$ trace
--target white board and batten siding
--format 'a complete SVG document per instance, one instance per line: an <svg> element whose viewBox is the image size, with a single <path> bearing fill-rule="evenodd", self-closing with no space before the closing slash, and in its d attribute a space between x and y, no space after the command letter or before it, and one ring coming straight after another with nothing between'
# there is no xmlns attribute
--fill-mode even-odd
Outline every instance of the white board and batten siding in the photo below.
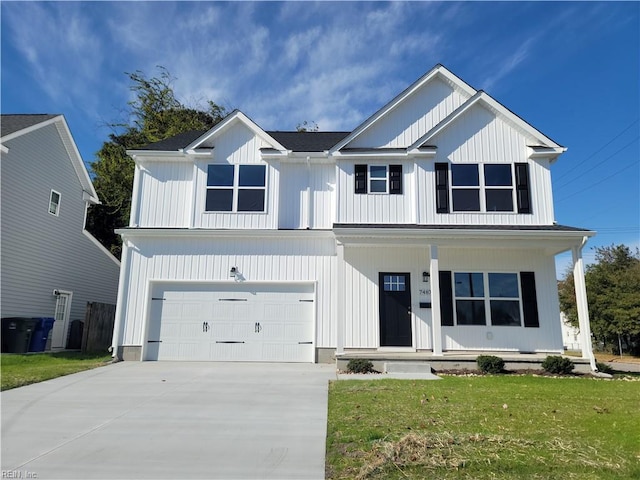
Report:
<svg viewBox="0 0 640 480"><path fill-rule="evenodd" d="M345 348L375 348L380 347L379 318L379 272L398 273L410 273L412 318L413 348L418 349L431 349L431 309L420 308L421 290L429 286L422 280L422 271L429 271L429 250L421 248L367 247L345 248L345 275L344 288L349 294L345 296Z"/></svg>
<svg viewBox="0 0 640 480"><path fill-rule="evenodd" d="M504 326L464 326L442 327L444 349L448 351L519 351L523 352L544 351L562 351L562 339L557 314L559 307L555 278L555 266L554 259L535 249L521 249L457 248L439 247L439 270L466 272L517 273L523 271L535 271L538 309L540 326L535 328ZM351 293L345 298L345 348L379 348L379 295L378 274L382 272L410 274L413 341L412 345L415 350L432 349L432 309L420 308L421 290L430 287L430 283L423 283L422 272L428 271L430 256L428 248L357 247L345 249L345 290Z"/></svg>
<svg viewBox="0 0 640 480"><path fill-rule="evenodd" d="M420 204L432 206L420 210L419 223L428 224L504 225L552 225L554 220L550 170L548 160L527 160L530 153L528 145L535 144L536 140L523 134L522 132L481 105L475 105L446 129L434 137L432 143L438 146L435 160L422 165L417 177ZM435 204L435 162L466 163L505 163L528 162L531 189L532 214L477 212L441 214L436 213Z"/></svg>
<svg viewBox="0 0 640 480"><path fill-rule="evenodd" d="M142 359L147 360L234 361L299 362L315 362L314 348L315 302L314 283L279 282L275 283L251 282L233 282L153 282L151 286L151 303L146 336L147 342L143 346Z"/></svg>
<svg viewBox="0 0 640 480"><path fill-rule="evenodd" d="M61 136L64 129L56 122L4 142L9 151L2 154L1 196L2 246L1 317L54 317L57 300L53 293L54 289L73 293L69 321L84 320L88 301L115 304L118 286L119 262L98 245L96 240L84 231L85 205L82 185ZM52 189L61 194L58 215L49 214L50 193ZM66 346L66 325L53 325L61 347Z"/></svg>
<svg viewBox="0 0 640 480"><path fill-rule="evenodd" d="M335 273L335 240L329 236L319 237L312 234L310 238L278 236L274 238L254 237L219 237L212 235L165 238L136 238L136 248L129 250L129 268L130 280L122 305L122 318L137 318L145 321L123 322L121 335L123 345L141 345L148 340L148 333L145 329L151 314L154 282L195 282L206 283L233 282L230 272L231 267L237 267L243 283L252 284L256 282L263 284L283 283L298 284L313 284L317 301L313 303L314 313L314 347L334 346L336 333L330 319L336 316L335 286L331 281Z"/></svg>
<svg viewBox="0 0 640 480"><path fill-rule="evenodd" d="M194 167L192 162L180 161L161 161L155 160L140 162L136 165L135 182L139 183L136 192L138 198L132 208L131 225L136 225L142 227L169 227L184 228L189 226L192 215L192 207Z"/></svg>
<svg viewBox="0 0 640 480"><path fill-rule="evenodd" d="M348 223L405 224L416 223L416 207L414 181L414 162L405 160L390 158L385 160L378 157L374 160L365 157L360 159L339 160L337 168L339 191L337 200L338 204L337 223ZM366 194L355 194L354 170L356 164L379 165L402 164L403 194L372 193Z"/></svg>
<svg viewBox="0 0 640 480"><path fill-rule="evenodd" d="M193 208L194 215L193 228L251 229L278 229L279 188L280 184L278 162L265 163L260 157L260 148L271 146L266 143L244 124L236 123L225 130L224 134L216 138L211 160L197 160L193 185L195 190ZM248 164L259 164L266 165L266 185L265 212L205 212L207 176L207 167L209 163Z"/></svg>
<svg viewBox="0 0 640 480"><path fill-rule="evenodd" d="M280 188L279 221L279 228L284 229L331 229L333 225L333 220L335 209L335 194L336 172L335 165L328 163L316 163L309 166L305 163L288 163L282 162L279 167L280 181L282 188Z"/></svg>
<svg viewBox="0 0 640 480"><path fill-rule="evenodd" d="M414 93L410 102L403 102L387 113L384 120L373 124L349 144L349 148L404 148L411 145L467 100L469 99L470 95L454 88L441 79L434 78Z"/></svg>
<svg viewBox="0 0 640 480"><path fill-rule="evenodd" d="M535 273L537 303L540 327L484 326L463 326L443 327L443 349L451 351L459 350L514 351L526 352L545 351L563 351L561 328L558 318L559 305L554 257L546 255L541 251L533 249L483 249L439 248L439 261L440 269L456 272L469 272L516 273L524 271L531 271Z"/></svg>

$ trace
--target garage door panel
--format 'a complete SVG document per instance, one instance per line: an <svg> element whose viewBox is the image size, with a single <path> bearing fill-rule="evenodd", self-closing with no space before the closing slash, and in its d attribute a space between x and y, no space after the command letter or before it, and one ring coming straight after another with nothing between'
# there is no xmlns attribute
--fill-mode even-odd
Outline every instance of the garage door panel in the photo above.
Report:
<svg viewBox="0 0 640 480"><path fill-rule="evenodd" d="M313 320L315 308L313 301L313 285L284 284L235 284L231 285L209 284L195 285L191 284L157 285L152 294L159 302L152 304L149 332L151 342L147 348L146 359L179 360L313 362Z"/></svg>

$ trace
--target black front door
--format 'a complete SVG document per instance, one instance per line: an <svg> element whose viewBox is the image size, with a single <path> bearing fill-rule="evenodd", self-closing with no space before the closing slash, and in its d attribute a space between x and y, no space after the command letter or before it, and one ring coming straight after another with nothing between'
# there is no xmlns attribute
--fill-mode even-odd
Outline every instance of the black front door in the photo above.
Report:
<svg viewBox="0 0 640 480"><path fill-rule="evenodd" d="M410 277L409 273L379 273L379 306L380 328L380 346L412 346L411 317L411 308Z"/></svg>

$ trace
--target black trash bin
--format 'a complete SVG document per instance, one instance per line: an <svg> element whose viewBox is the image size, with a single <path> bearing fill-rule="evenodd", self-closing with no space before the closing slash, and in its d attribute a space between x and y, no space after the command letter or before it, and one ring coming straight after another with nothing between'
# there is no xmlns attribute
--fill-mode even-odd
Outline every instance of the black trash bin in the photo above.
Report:
<svg viewBox="0 0 640 480"><path fill-rule="evenodd" d="M56 319L49 317L43 317L41 318L35 318L37 323L31 337L31 340L29 344L29 352L44 352L46 348L47 339Z"/></svg>
<svg viewBox="0 0 640 480"><path fill-rule="evenodd" d="M82 345L83 331L84 322L81 320L75 320L71 322L69 330L69 334L66 348L70 350L77 350L81 349Z"/></svg>
<svg viewBox="0 0 640 480"><path fill-rule="evenodd" d="M2 318L2 330L1 353L27 353L30 345L32 334L39 319L20 317Z"/></svg>

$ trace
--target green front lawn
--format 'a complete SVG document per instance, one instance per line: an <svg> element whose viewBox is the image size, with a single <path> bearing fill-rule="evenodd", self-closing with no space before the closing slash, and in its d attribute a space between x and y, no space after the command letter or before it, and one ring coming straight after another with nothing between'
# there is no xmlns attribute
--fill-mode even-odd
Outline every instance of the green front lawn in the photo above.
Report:
<svg viewBox="0 0 640 480"><path fill-rule="evenodd" d="M626 380L607 380L573 377L502 376L445 377L438 381L376 380L370 381L338 381L330 383L327 446L327 479L439 479L446 478L483 479L623 479L640 478L640 382L637 377Z"/></svg>
<svg viewBox="0 0 640 480"><path fill-rule="evenodd" d="M76 352L63 352L57 353L17 354L0 354L1 390L6 390L90 369L108 364L111 360L111 356L102 354L83 354Z"/></svg>

